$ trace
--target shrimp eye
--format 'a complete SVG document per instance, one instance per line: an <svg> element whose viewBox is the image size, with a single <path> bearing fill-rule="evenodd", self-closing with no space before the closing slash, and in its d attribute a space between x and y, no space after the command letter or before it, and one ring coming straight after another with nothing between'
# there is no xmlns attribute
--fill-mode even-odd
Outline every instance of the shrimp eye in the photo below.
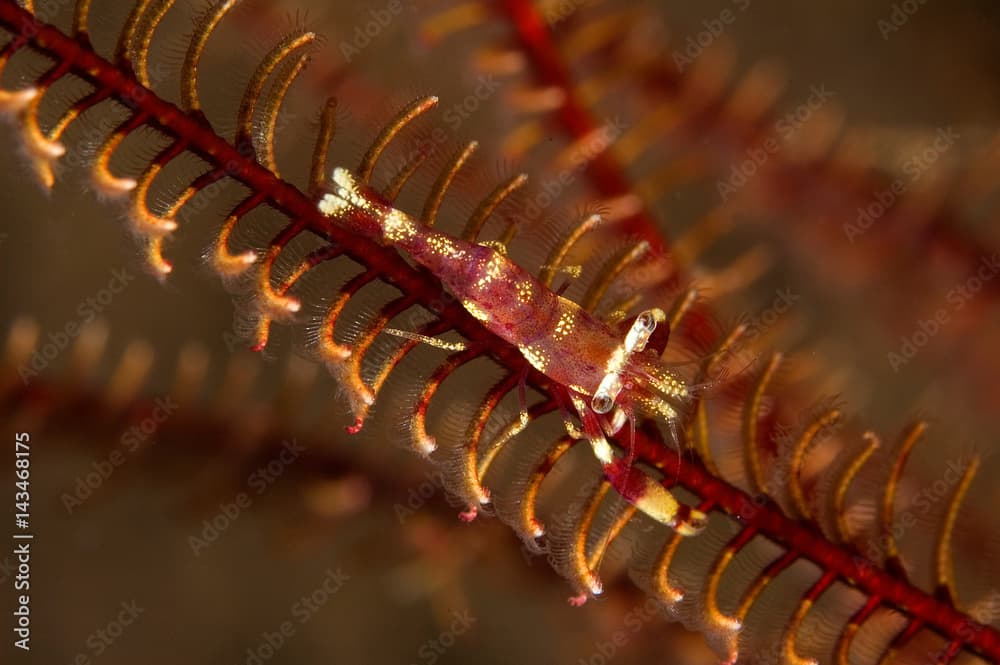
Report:
<svg viewBox="0 0 1000 665"><path fill-rule="evenodd" d="M601 393L599 392L593 396L591 403L591 407L596 413L603 414L610 411L614 404L613 399L605 393Z"/></svg>
<svg viewBox="0 0 1000 665"><path fill-rule="evenodd" d="M651 336L660 322L665 321L666 317L662 310L656 309L651 309L640 313L636 318L626 336L624 343L624 350L628 353L640 352L644 350Z"/></svg>

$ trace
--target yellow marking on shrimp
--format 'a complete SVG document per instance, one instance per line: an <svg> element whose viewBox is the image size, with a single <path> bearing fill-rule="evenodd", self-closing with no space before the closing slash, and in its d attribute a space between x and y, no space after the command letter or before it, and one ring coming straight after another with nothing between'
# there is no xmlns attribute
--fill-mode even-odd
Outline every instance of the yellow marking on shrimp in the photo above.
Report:
<svg viewBox="0 0 1000 665"><path fill-rule="evenodd" d="M342 167L338 167L333 170L331 178L335 186L334 191L323 196L317 207L322 213L328 216L340 215L353 208L367 212L372 212L372 203L359 190L356 180L350 171Z"/></svg>
<svg viewBox="0 0 1000 665"><path fill-rule="evenodd" d="M466 255L459 245L449 238L440 234L434 233L427 236L427 246L433 252L445 258L457 259L461 259Z"/></svg>
<svg viewBox="0 0 1000 665"><path fill-rule="evenodd" d="M682 399L686 398L690 396L687 385L679 379L665 371L658 371L654 370L650 372L654 387L660 392L671 397Z"/></svg>
<svg viewBox="0 0 1000 665"><path fill-rule="evenodd" d="M504 257L497 253L494 253L486 264L474 286L477 288L482 289L486 287L491 283L504 275L507 262Z"/></svg>
<svg viewBox="0 0 1000 665"><path fill-rule="evenodd" d="M617 374L621 373L625 366L628 355L624 347L624 344L618 346L609 358L605 368L606 373L611 374Z"/></svg>
<svg viewBox="0 0 1000 665"><path fill-rule="evenodd" d="M692 508L686 521L682 522L678 519L680 504L669 491L648 475L643 475L642 480L644 488L640 496L635 502L637 508L654 519L669 526L682 536L692 536L698 534L707 526L708 516L701 511Z"/></svg>
<svg viewBox="0 0 1000 665"><path fill-rule="evenodd" d="M535 293L534 287L530 281L525 280L523 281L519 281L515 283L515 290L517 299L519 303L524 304L531 302L534 297Z"/></svg>
<svg viewBox="0 0 1000 665"><path fill-rule="evenodd" d="M677 411L667 403L660 399L649 399L638 397L633 398L649 412L658 414L664 418L668 422L672 421L679 417Z"/></svg>
<svg viewBox="0 0 1000 665"><path fill-rule="evenodd" d="M566 274L574 278L580 278L583 269L582 265L576 264L569 265L549 264L543 264L540 268L546 271L551 271Z"/></svg>
<svg viewBox="0 0 1000 665"><path fill-rule="evenodd" d="M566 338L572 332L576 325L575 316L575 311L564 311L561 315L554 328L550 336L553 341L560 341Z"/></svg>
<svg viewBox="0 0 1000 665"><path fill-rule="evenodd" d="M333 194L325 194L318 203L318 208L321 213L329 217L334 217L339 216L351 208L351 204L344 199Z"/></svg>
<svg viewBox="0 0 1000 665"><path fill-rule="evenodd" d="M348 169L342 167L338 167L333 170L332 179L338 189L337 195L344 199L353 206L359 208L366 209L370 206L368 200L359 192L355 178Z"/></svg>
<svg viewBox="0 0 1000 665"><path fill-rule="evenodd" d="M469 300L462 300L463 307L475 318L480 321L485 322L490 320L490 315L481 308L476 302Z"/></svg>
<svg viewBox="0 0 1000 665"><path fill-rule="evenodd" d="M468 348L467 344L460 342L449 342L436 338L408 331L392 328L384 328L383 332L394 336L419 342L441 349L453 351L462 351Z"/></svg>
<svg viewBox="0 0 1000 665"><path fill-rule="evenodd" d="M548 354L542 349L535 345L518 345L518 348L527 361L540 372L544 373L548 367L549 361Z"/></svg>
<svg viewBox="0 0 1000 665"><path fill-rule="evenodd" d="M499 254L506 256L508 247L504 242L496 240L485 240L477 243L478 245L492 249Z"/></svg>
<svg viewBox="0 0 1000 665"><path fill-rule="evenodd" d="M396 243L401 242L412 238L418 234L418 230L413 220L403 212L393 209L386 216L383 226L383 234L386 240Z"/></svg>

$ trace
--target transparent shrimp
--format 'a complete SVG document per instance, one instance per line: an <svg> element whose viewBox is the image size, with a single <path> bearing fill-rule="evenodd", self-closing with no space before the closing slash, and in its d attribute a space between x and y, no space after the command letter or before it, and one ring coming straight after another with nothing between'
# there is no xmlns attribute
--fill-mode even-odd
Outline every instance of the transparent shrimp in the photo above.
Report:
<svg viewBox="0 0 1000 665"><path fill-rule="evenodd" d="M587 439L610 484L621 496L645 514L685 535L697 534L707 523L707 515L678 502L659 482L631 464L632 450L626 458L617 458L606 437L616 435L627 422L634 424L637 411L662 418L674 428L679 411L691 397L690 388L653 353L644 351L652 333L666 317L659 308L640 312L624 338L608 325L577 304L552 291L502 253L484 244L477 244L433 230L388 203L370 188L359 185L349 169L337 168L333 170L331 190L318 201L319 210L343 226L381 244L397 248L434 273L467 311L490 331L518 348L528 363L565 390L582 423L582 431L569 433Z"/></svg>

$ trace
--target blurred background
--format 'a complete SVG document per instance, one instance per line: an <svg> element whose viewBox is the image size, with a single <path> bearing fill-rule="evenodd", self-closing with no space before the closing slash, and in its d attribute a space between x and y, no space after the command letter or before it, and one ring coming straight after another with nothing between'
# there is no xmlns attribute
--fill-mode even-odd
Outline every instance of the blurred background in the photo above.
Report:
<svg viewBox="0 0 1000 665"><path fill-rule="evenodd" d="M181 230L170 252L175 271L163 285L145 270L118 203L100 201L81 166L67 166L49 192L32 177L13 120L0 130L0 149L8 156L0 173L0 325L15 342L32 337L60 348L26 382L6 368L3 436L26 430L32 434L32 663L699 663L716 661L700 638L646 610L645 598L624 584L580 609L568 608L569 585L497 519L461 523L442 490L438 469L405 450L403 429L385 407L357 438L342 434L348 408L331 377L311 361L303 333L279 328L264 354L249 354L241 295L226 290L202 257L220 220L211 210ZM1000 357L996 351L1000 275L977 270L996 263L1000 108L1000 8L984 0L916 3L866 2L629 2L585 3L597 17L623 12L645 17L622 64L659 51L708 89L718 79L727 96L753 70L788 83L771 104L758 87L741 104L766 106L780 146L732 198L721 194L751 156L736 128L695 124L634 162L633 173L651 173L660 161L695 159L691 172L647 198L667 239L687 238L712 210L726 217L718 240L684 266L696 284L702 280L722 322L748 317L765 329L760 344L801 354L820 378L815 398L837 393L857 420L891 438L917 413L933 421L934 435L915 455L903 502L931 485L947 462L977 450L985 459L955 539L981 575L998 582L995 461ZM326 40L287 100L278 158L292 180L305 175L317 108L328 94L341 98L345 127L336 146L351 164L392 111L419 94L437 94L447 110L481 86L483 54L510 41L510 26L499 17L457 34L434 37L434 18L452 6L444 2L255 0L220 28L203 65L202 87L211 119L228 136L242 84L269 46L295 25L305 25ZM483 143L482 178L519 169L543 174L552 155L544 144L566 140L553 129L538 152L520 158L505 140L519 124L514 83L505 83L464 116L455 137ZM192 15L202 4L180 1L157 34L150 60L171 100ZM106 55L129 9L129 2L93 0L93 42ZM895 184L909 197L906 212L863 224L863 212ZM633 116L641 109L624 97L595 103L597 117ZM70 134L75 156L94 151L96 118ZM774 326L760 322L780 292L797 298ZM814 159L837 149L858 169L817 169ZM727 290L719 273L739 259L745 288ZM587 25L586 15L554 23L566 36ZM121 166L137 168L153 151L138 145ZM93 320L72 344L59 344L59 334ZM3 78L6 89L23 85L30 66ZM588 198L585 182L566 194L571 206ZM947 320L928 336L926 324L944 310ZM72 9L61 7L52 22L67 26ZM358 36L372 20L381 26L367 39ZM0 574L7 595L11 573L5 563Z"/></svg>

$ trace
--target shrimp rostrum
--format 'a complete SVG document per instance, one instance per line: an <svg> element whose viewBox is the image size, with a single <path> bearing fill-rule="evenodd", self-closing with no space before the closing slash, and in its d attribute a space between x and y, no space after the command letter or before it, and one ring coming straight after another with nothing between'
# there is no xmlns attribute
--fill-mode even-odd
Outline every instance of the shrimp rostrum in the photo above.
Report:
<svg viewBox="0 0 1000 665"><path fill-rule="evenodd" d="M708 522L705 514L678 502L658 481L631 464L631 453L624 459L617 457L606 437L617 435L628 422L633 431L638 412L662 418L673 428L685 403L691 398L691 389L647 345L656 327L667 318L659 308L640 312L624 336L576 303L555 293L497 249L438 232L389 204L374 190L358 183L349 170L340 167L333 170L331 189L318 203L319 210L343 226L381 244L399 249L438 277L449 292L491 332L517 347L527 362L553 382L562 386L583 427L570 435L586 438L613 489L640 511L684 535L694 535ZM577 430L567 420L567 429Z"/></svg>

